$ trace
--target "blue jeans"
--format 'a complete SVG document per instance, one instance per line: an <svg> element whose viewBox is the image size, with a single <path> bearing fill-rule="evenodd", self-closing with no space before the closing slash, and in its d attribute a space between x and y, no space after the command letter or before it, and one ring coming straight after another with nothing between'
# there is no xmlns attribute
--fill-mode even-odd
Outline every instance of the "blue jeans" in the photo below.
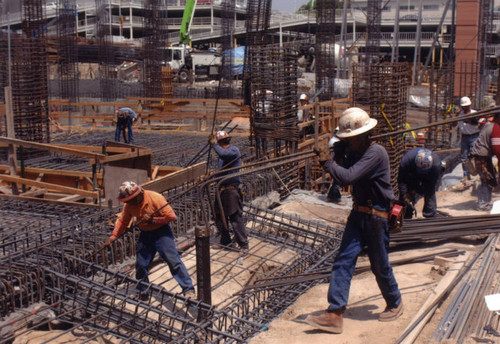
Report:
<svg viewBox="0 0 500 344"><path fill-rule="evenodd" d="M468 157L470 153L470 151L473 146L479 135L480 134L476 134L472 135L462 135L461 142L461 157L463 172L463 176L469 178L470 178L470 174L467 170L466 166L464 164Z"/></svg>
<svg viewBox="0 0 500 344"><path fill-rule="evenodd" d="M131 121L129 121L128 126L128 138L129 144L133 144L133 122Z"/></svg>
<svg viewBox="0 0 500 344"><path fill-rule="evenodd" d="M387 220L377 216L354 211L352 211L349 216L342 240L338 255L336 256L330 278L330 283L328 293L329 311L345 310L348 303L349 292L350 286L358 256L362 251L364 246L368 246L367 251L371 266L371 269L375 276L379 288L389 308L397 307L401 301L401 295L390 264L387 251L389 244L389 231Z"/></svg>
<svg viewBox="0 0 500 344"><path fill-rule="evenodd" d="M123 131L124 134L124 129L122 130L119 125L116 125L115 134L115 142L120 142L120 137ZM126 141L125 139L125 135L123 135L124 139L124 141Z"/></svg>
<svg viewBox="0 0 500 344"><path fill-rule="evenodd" d="M194 291L192 281L186 268L181 259L176 247L173 235L170 226L167 224L153 231L141 231L137 247L136 266L136 279L149 284L148 274L149 266L157 252L167 264L173 277L180 285L183 293L190 291ZM143 285L137 286L138 292L144 292L147 287Z"/></svg>

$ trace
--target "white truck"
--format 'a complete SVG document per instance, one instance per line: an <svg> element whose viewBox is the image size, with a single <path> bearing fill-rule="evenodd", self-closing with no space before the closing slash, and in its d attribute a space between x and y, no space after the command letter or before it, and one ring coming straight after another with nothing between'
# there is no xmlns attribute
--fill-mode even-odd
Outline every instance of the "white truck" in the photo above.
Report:
<svg viewBox="0 0 500 344"><path fill-rule="evenodd" d="M206 78L211 79L216 77L219 75L222 62L221 54L209 51L197 52L192 51L191 48L184 46L179 46L177 47L167 47L165 50L165 56L164 60L166 65L171 67L173 71L177 74L179 81L186 82L191 79L191 75L196 78Z"/></svg>

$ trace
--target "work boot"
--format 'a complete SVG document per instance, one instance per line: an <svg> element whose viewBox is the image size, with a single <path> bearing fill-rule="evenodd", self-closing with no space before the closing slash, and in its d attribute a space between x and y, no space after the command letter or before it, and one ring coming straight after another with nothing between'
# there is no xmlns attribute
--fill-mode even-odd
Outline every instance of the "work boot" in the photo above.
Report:
<svg viewBox="0 0 500 344"><path fill-rule="evenodd" d="M194 299L192 300L196 299L196 293L195 295L194 291L187 291L184 296L189 299Z"/></svg>
<svg viewBox="0 0 500 344"><path fill-rule="evenodd" d="M337 310L335 311L328 311L321 315L317 316L310 315L305 319L306 323L313 327L324 331L338 334L342 333L343 327L343 310Z"/></svg>
<svg viewBox="0 0 500 344"><path fill-rule="evenodd" d="M384 322L393 321L399 318L403 313L403 305L402 300L396 308L389 308L387 305L385 309L379 316L379 321Z"/></svg>

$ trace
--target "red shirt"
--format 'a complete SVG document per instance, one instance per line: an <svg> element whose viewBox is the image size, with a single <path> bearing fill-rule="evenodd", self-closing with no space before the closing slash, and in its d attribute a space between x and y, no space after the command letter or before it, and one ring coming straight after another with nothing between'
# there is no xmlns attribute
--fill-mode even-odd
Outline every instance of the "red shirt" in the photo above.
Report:
<svg viewBox="0 0 500 344"><path fill-rule="evenodd" d="M499 160L500 162L500 125L495 122L494 122L492 131L491 136L491 146L492 152Z"/></svg>

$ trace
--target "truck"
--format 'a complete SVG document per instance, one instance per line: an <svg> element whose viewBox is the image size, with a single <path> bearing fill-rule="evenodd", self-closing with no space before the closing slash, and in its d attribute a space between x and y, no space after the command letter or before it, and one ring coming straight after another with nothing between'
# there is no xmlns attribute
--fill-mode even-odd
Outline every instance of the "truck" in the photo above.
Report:
<svg viewBox="0 0 500 344"><path fill-rule="evenodd" d="M195 78L206 78L211 79L215 78L219 75L222 62L222 58L221 55L213 51L194 51L188 46L181 45L181 46L166 47L164 57L165 65L171 67L173 72L177 74L177 78L182 82L186 82L190 80L191 76Z"/></svg>

